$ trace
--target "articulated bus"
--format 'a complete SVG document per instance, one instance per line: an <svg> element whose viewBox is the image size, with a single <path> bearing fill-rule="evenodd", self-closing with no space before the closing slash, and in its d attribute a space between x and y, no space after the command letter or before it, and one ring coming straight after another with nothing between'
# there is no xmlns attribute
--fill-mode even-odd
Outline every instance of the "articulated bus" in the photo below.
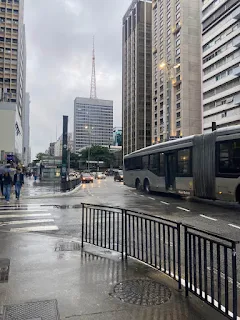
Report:
<svg viewBox="0 0 240 320"><path fill-rule="evenodd" d="M195 135L153 145L134 152L124 157L124 183L128 186L143 190L148 193L152 191L175 193L185 196L193 196L202 198L223 200L225 201L240 202L240 126L234 126L220 129L213 132L200 135Z"/></svg>

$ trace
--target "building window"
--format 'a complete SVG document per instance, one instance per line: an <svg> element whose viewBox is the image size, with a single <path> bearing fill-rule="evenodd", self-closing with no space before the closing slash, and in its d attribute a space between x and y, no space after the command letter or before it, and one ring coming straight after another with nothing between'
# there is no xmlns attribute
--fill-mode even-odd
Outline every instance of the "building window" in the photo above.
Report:
<svg viewBox="0 0 240 320"><path fill-rule="evenodd" d="M181 117L181 113L179 112L177 112L176 117L179 118Z"/></svg>
<svg viewBox="0 0 240 320"><path fill-rule="evenodd" d="M177 121L176 124L177 129L178 128L181 127L181 121Z"/></svg>
<svg viewBox="0 0 240 320"><path fill-rule="evenodd" d="M176 55L179 55L181 51L180 52L180 48L179 48L177 49L176 50Z"/></svg>
<svg viewBox="0 0 240 320"><path fill-rule="evenodd" d="M176 104L176 108L177 110L181 108L181 106L180 102Z"/></svg>

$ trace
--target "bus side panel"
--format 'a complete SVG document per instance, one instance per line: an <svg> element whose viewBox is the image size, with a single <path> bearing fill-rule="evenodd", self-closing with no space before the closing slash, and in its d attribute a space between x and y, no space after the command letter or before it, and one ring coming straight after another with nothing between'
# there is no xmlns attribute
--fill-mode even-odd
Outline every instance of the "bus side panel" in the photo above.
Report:
<svg viewBox="0 0 240 320"><path fill-rule="evenodd" d="M194 195L193 194L193 177L176 177L176 192L181 195L186 196Z"/></svg>
<svg viewBox="0 0 240 320"><path fill-rule="evenodd" d="M194 196L213 199L217 198L216 197L215 184L215 145L216 137L215 133L211 133L200 136L194 136L193 157L193 166L194 188Z"/></svg>
<svg viewBox="0 0 240 320"><path fill-rule="evenodd" d="M228 178L220 177L216 177L216 198L220 200L227 201L231 201L235 202L236 200L236 190L237 188L239 184L240 186L240 177L233 179L235 178Z"/></svg>

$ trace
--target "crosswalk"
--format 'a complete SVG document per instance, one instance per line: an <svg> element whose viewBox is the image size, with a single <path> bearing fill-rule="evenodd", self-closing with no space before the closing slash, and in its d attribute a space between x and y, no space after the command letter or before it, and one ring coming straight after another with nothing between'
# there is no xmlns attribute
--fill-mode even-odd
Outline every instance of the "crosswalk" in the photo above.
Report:
<svg viewBox="0 0 240 320"><path fill-rule="evenodd" d="M55 221L52 215L49 211L49 207L44 206L41 204L10 204L8 205L0 204L0 231L21 232L35 232L56 231L60 229L55 225Z"/></svg>

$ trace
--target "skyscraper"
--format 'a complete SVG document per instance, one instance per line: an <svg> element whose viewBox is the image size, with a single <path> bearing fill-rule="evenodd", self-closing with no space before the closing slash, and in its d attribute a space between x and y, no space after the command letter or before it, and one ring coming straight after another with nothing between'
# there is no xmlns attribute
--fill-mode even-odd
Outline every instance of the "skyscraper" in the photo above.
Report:
<svg viewBox="0 0 240 320"><path fill-rule="evenodd" d="M30 96L27 92L24 101L25 101L24 105L22 121L23 135L23 158L22 160L24 165L27 166L30 162L30 156L29 158L30 150L29 152L30 144Z"/></svg>
<svg viewBox="0 0 240 320"><path fill-rule="evenodd" d="M131 4L123 18L122 33L122 105L123 139L123 153L124 155L147 146L151 144L152 98L151 99L152 89L152 62L151 58L152 52L152 1L148 0L133 0Z"/></svg>
<svg viewBox="0 0 240 320"><path fill-rule="evenodd" d="M107 100L96 99L88 98L79 98L79 97L74 100L74 151L76 152L83 147L94 145L107 145L112 144L113 118L113 101Z"/></svg>
<svg viewBox="0 0 240 320"><path fill-rule="evenodd" d="M210 132L212 129L212 122L216 122L217 127L219 128L231 125L240 125L240 32L240 4L239 0L221 1L209 0L211 1L203 1L202 8L202 51L203 91L203 104L204 132Z"/></svg>
<svg viewBox="0 0 240 320"><path fill-rule="evenodd" d="M201 133L202 129L201 92L201 51L200 47L201 33L200 9L201 5L200 0L154 0L152 4L153 34L152 32L153 58L153 82L152 93L153 97L152 114L152 138L154 143L156 143L168 140L172 137L186 136Z"/></svg>
<svg viewBox="0 0 240 320"><path fill-rule="evenodd" d="M24 0L2 0L0 3L0 125L1 131L5 132L5 135L0 134L0 149L15 154L18 159L22 161L23 139L23 131L22 127L23 123L23 116L25 100L26 80L26 54L25 31L25 27L23 22L24 8Z"/></svg>

